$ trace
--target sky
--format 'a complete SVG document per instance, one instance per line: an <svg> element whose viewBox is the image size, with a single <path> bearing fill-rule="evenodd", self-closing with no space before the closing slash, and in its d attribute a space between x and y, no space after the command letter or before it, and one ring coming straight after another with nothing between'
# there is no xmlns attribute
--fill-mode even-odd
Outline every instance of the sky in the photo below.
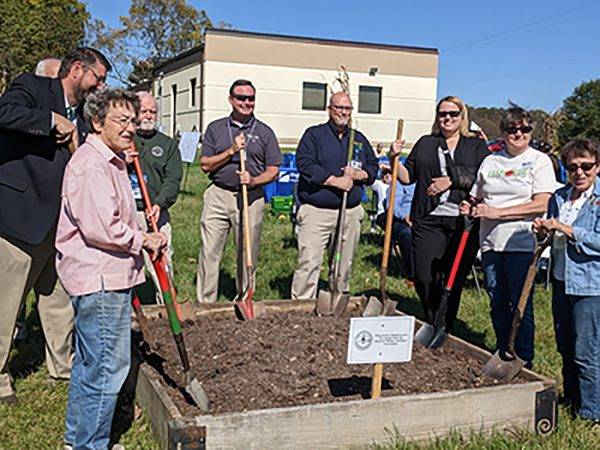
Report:
<svg viewBox="0 0 600 450"><path fill-rule="evenodd" d="M473 106L507 106L509 100L529 109L540 108L550 112L556 110L581 82L600 78L600 1L529 0L519 1L432 0L412 1L373 0L360 2L333 0L255 0L251 1L231 0L187 0L194 7L205 10L214 23L221 21L231 24L236 30L434 48L439 49L438 96L457 95ZM126 15L129 3L121 0L87 0L88 11L109 25L116 26L120 15Z"/></svg>

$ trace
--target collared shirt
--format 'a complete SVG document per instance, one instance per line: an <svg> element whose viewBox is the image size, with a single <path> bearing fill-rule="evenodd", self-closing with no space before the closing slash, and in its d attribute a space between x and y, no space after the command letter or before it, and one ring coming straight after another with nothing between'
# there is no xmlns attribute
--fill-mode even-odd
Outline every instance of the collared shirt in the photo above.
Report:
<svg viewBox="0 0 600 450"><path fill-rule="evenodd" d="M368 140L362 133L356 131L353 153L349 162L348 154L349 138L350 134L348 129L344 130L341 139L336 127L330 121L325 123L308 128L302 137L297 149L296 156L297 164L300 174L300 178L297 190L298 196L301 203L306 203L319 208L336 209L341 206L343 191L322 184L331 176L342 176L344 167L350 162L355 168L359 168L367 172L368 178L361 182L354 182L354 187L348 192L347 206L351 208L359 205L362 195L364 185L372 185L378 172L378 161Z"/></svg>
<svg viewBox="0 0 600 450"><path fill-rule="evenodd" d="M97 136L89 135L86 141L74 154L67 165L63 181L62 202L57 229L56 244L57 253L56 266L57 273L65 289L70 296L77 296L105 290L110 291L130 288L144 281L142 250L142 233L136 219L136 208L127 174L126 162L112 151Z"/></svg>
<svg viewBox="0 0 600 450"><path fill-rule="evenodd" d="M227 150L232 146L234 137L243 132L246 136L246 170L253 176L257 176L263 173L267 166L279 166L282 161L282 155L275 135L271 128L253 116L246 122L241 124L233 120L232 115L212 122L206 128L202 144L202 156L213 156ZM235 172L240 170L240 155L237 153L221 167L213 172L209 173L209 178L219 187L232 191L240 191L239 175ZM253 191L258 191L258 195L262 196L262 187Z"/></svg>
<svg viewBox="0 0 600 450"><path fill-rule="evenodd" d="M565 277L565 263L567 243L567 237L564 233L556 231L553 237L552 249L553 263L553 275L557 280L564 281ZM560 206L558 220L562 223L571 226L577 217L581 209L585 203L593 194L594 188L594 183L586 191L581 194L579 198L573 201L567 200ZM574 188L570 187L566 198L570 199Z"/></svg>

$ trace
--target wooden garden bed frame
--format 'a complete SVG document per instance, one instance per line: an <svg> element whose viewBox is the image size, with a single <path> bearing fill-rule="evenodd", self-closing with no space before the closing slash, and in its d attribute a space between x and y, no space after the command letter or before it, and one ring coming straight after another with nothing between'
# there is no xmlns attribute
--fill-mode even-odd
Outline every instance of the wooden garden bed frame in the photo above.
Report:
<svg viewBox="0 0 600 450"><path fill-rule="evenodd" d="M509 432L517 429L546 434L553 432L557 425L557 393L554 381L528 370L523 370L521 377L528 381L522 383L476 388L447 392L408 395L380 398L267 409L225 414L186 416L180 412L160 381L150 375L151 367L143 363L139 371L136 391L137 399L151 423L154 433L163 449L260 449L271 448L304 449L363 448L372 444L389 442L396 437L412 440L424 440L445 435L454 430L467 436L472 432L489 433L494 430ZM312 310L314 301L275 300L263 302L271 312L291 310ZM445 345L464 351L482 362L489 360L490 353L451 335ZM229 303L203 304L196 314L203 315L233 310ZM164 316L165 312L161 306L145 306L144 311L149 318ZM359 302L361 298L352 298L351 305Z"/></svg>

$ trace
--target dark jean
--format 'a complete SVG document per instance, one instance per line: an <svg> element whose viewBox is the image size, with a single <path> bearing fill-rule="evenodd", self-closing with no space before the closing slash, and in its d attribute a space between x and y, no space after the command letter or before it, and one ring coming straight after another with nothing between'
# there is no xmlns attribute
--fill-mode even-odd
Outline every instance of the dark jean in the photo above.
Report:
<svg viewBox="0 0 600 450"><path fill-rule="evenodd" d="M600 421L600 296L574 296L566 294L564 282L553 280L553 286L552 307L557 348L562 357L563 363L562 369L565 400L574 407L582 418L595 421Z"/></svg>
<svg viewBox="0 0 600 450"><path fill-rule="evenodd" d="M509 332L512 323L513 315L523 288L528 268L532 260L533 254L529 252L505 252L487 251L482 254L482 265L485 277L487 291L490 298L490 313L496 337L496 348L502 351L506 351ZM526 362L526 367L531 367L534 355L534 333L533 286L526 305L523 319L516 337L515 348L518 357Z"/></svg>
<svg viewBox="0 0 600 450"><path fill-rule="evenodd" d="M112 421L119 391L125 380L130 367L131 317L131 289L119 291L102 291L82 296L70 297L75 313L75 353L72 368L67 405L65 443L72 445L74 449L108 449Z"/></svg>

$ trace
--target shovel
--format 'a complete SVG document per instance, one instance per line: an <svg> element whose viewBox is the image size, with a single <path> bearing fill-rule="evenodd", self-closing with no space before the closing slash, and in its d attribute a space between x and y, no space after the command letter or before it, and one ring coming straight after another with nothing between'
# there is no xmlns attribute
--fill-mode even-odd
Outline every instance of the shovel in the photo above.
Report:
<svg viewBox="0 0 600 450"><path fill-rule="evenodd" d="M338 218L335 242L335 249L329 262L329 283L330 291L320 290L318 294L315 309L316 316L341 316L347 308L350 296L349 293L341 292L339 288L340 269L342 250L343 231L345 222L347 200L348 192L344 191L342 197L342 202ZM355 130L351 127L348 148L348 161L351 160L354 146L355 136Z"/></svg>
<svg viewBox="0 0 600 450"><path fill-rule="evenodd" d="M177 312L174 305L174 300L171 294L174 290L166 268L166 260L159 255L153 263L162 293L170 326L182 364L186 382L185 390L191 397L200 409L207 413L209 409L209 400L201 384L197 379L192 377L187 351L184 341L181 325ZM151 204L150 199L143 175L139 160L139 156L134 156L133 161L134 167L142 194L147 213L151 212ZM157 228L156 221L152 217L151 222L152 227L156 233Z"/></svg>
<svg viewBox="0 0 600 450"><path fill-rule="evenodd" d="M464 230L462 234L454 261L446 285L443 290L439 306L434 316L433 324L424 323L415 335L415 340L424 346L430 348L438 348L443 345L448 336L445 319L449 297L453 288L455 279L458 272L472 226L472 220L464 215Z"/></svg>
<svg viewBox="0 0 600 450"><path fill-rule="evenodd" d="M238 296L241 300L235 300L234 305L236 316L244 320L252 320L264 314L265 310L263 305L256 305L253 303L254 285L254 275L250 235L250 227L248 205L248 194L247 185L242 184L242 220L243 242L247 280L247 284L246 291ZM240 151L240 171L245 172L245 151L242 147Z"/></svg>
<svg viewBox="0 0 600 450"><path fill-rule="evenodd" d="M508 338L506 351L497 350L483 367L481 372L486 376L497 379L504 382L508 382L515 378L520 372L526 363L517 356L515 349L515 342L518 331L523 318L528 298L532 288L537 270L537 264L544 250L550 244L552 237L551 233L540 243L538 243L528 270L520 297L513 318Z"/></svg>
<svg viewBox="0 0 600 450"><path fill-rule="evenodd" d="M399 159L399 155L396 155L391 162L392 166L392 182L390 188L390 194L386 218L383 252L382 257L379 282L381 297L381 301L373 296L370 297L363 313L363 317L369 317L382 315L392 315L396 310L397 303L390 299L386 291L386 283L392 233L392 228L394 216L394 210ZM397 128L396 140L402 140L404 122L403 119L398 119Z"/></svg>

